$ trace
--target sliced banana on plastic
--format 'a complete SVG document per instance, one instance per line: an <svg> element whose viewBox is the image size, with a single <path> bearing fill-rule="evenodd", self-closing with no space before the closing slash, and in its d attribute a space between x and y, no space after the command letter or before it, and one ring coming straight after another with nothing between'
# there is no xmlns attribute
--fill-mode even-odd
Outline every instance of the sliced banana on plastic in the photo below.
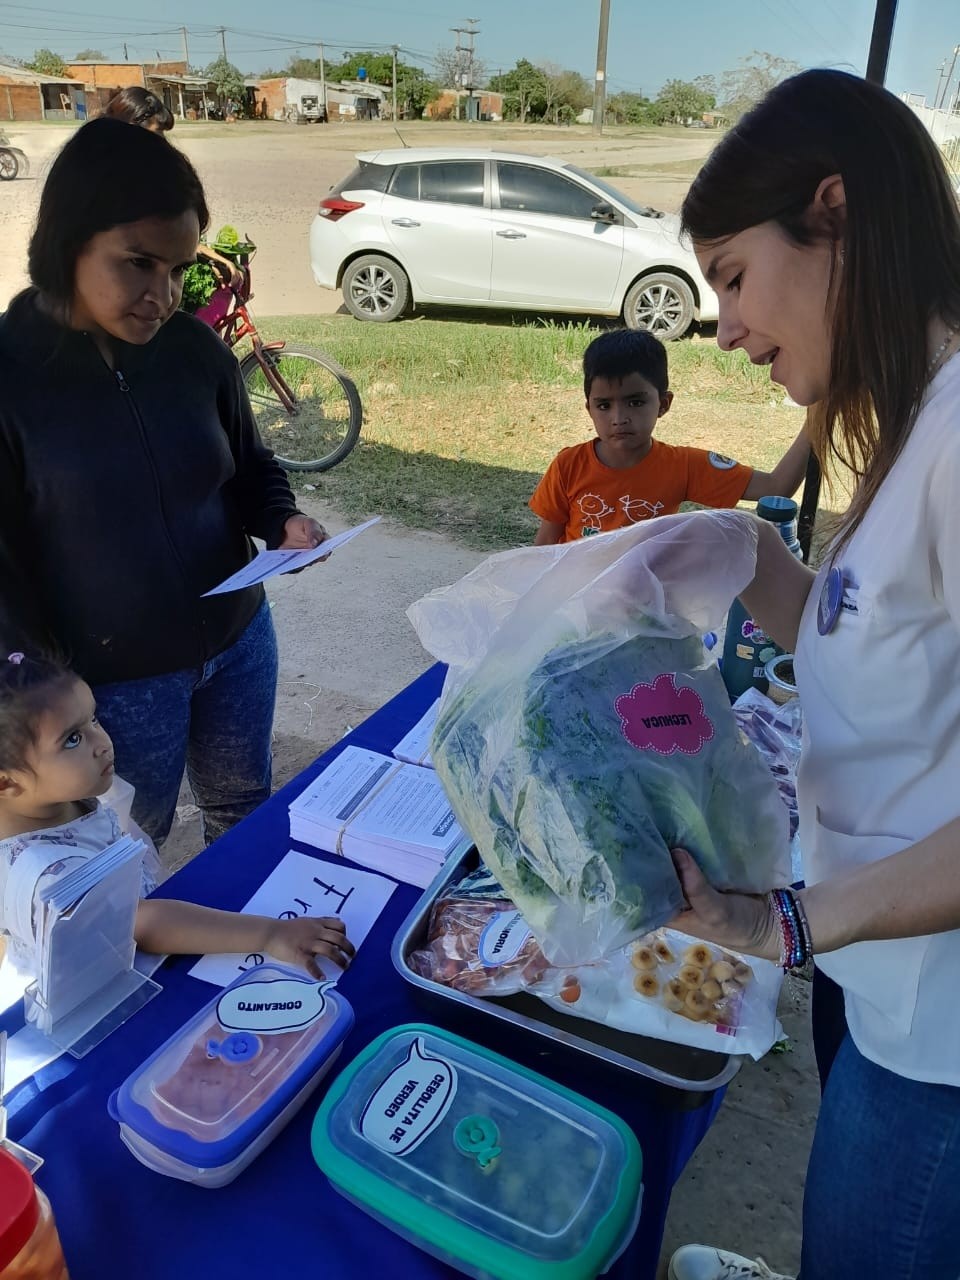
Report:
<svg viewBox="0 0 960 1280"><path fill-rule="evenodd" d="M634 968L643 972L652 972L657 968L659 961L652 947L641 944L635 946L631 954L631 963Z"/></svg>
<svg viewBox="0 0 960 1280"><path fill-rule="evenodd" d="M710 948L706 944L700 943L688 947L684 952L682 958L684 964L690 964L702 969L710 965L713 958Z"/></svg>

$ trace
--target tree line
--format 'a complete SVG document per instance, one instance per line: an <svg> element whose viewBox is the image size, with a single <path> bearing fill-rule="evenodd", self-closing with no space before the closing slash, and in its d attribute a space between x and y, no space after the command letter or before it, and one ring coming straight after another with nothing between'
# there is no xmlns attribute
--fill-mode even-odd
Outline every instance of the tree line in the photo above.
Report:
<svg viewBox="0 0 960 1280"><path fill-rule="evenodd" d="M623 90L607 95L605 107L607 120L616 124L657 125L688 122L715 110L727 120L736 120L784 78L801 70L797 63L755 50L722 76L702 75L689 82L676 78L668 80L653 99L638 91ZM577 118L593 101L593 87L580 73L545 62L537 64L521 58L512 69L489 78L489 89L504 94L504 118L525 122L565 123Z"/></svg>
<svg viewBox="0 0 960 1280"><path fill-rule="evenodd" d="M756 50L720 76L702 75L691 81L669 79L652 99L639 91L620 90L606 97L606 120L615 124L654 125L688 122L713 111L734 122L782 79L800 70L798 63ZM548 61L536 63L521 57L513 68L489 76L486 67L476 59L472 64L473 90L487 90L503 95L503 118L524 123L571 123L593 103L593 87L581 73ZM405 119L420 118L427 105L456 83L460 61L454 50L439 49L434 64L435 76L398 58L396 65L398 114ZM320 64L320 60L293 56L284 69L262 71L260 77L282 76L333 81L355 81L362 68L371 84L392 85L394 65L391 53L363 51ZM218 97L240 100L244 97L244 76L237 67L221 56L200 71L212 81ZM58 53L40 48L26 67L38 73L54 76L65 74L67 63ZM99 50L88 49L78 52L74 61L107 60Z"/></svg>

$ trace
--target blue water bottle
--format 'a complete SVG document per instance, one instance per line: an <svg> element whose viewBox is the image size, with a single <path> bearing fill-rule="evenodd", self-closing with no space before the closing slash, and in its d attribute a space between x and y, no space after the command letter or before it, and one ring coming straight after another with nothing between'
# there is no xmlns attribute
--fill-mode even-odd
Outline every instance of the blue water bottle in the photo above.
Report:
<svg viewBox="0 0 960 1280"><path fill-rule="evenodd" d="M768 683L764 670L764 665L781 651L750 616L738 598L733 602L728 615L724 641L722 675L730 697L733 702L751 686L766 694ZM798 505L791 499L779 496L767 496L758 502L756 512L758 517L776 524L786 545L798 559L803 557L797 533Z"/></svg>

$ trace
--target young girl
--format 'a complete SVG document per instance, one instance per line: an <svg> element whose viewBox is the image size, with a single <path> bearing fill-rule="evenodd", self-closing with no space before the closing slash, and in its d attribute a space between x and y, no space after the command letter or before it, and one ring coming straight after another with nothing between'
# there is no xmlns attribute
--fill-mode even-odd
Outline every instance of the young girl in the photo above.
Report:
<svg viewBox="0 0 960 1280"><path fill-rule="evenodd" d="M102 851L122 833L116 813L97 799L109 790L114 778L113 742L98 722L91 688L68 669L52 661L14 653L0 660L0 927L13 938L18 961L33 955L34 929L32 891L72 868L78 860ZM184 902L157 899L140 901L134 935L141 950L162 954L260 952L301 967L319 979L318 958L328 958L344 969L355 952L341 921L334 917L281 920L216 910ZM157 887L149 873L145 877L144 892Z"/></svg>
<svg viewBox="0 0 960 1280"><path fill-rule="evenodd" d="M855 483L854 498L818 575L792 559L772 525L758 528L757 576L741 598L763 630L794 655L806 735L797 786L806 889L756 897L714 891L684 854L676 856L689 908L676 923L687 932L794 967L810 959L844 990L847 1031L829 1069L804 1189L802 1280L947 1280L960 1272L960 908L960 520L960 213L936 145L911 109L883 89L838 71L812 71L783 82L719 142L684 200L683 219L706 277L720 296L718 344L744 352L801 405L820 407L812 418L817 456L848 463ZM743 1280L775 1274L741 1256L694 1244L681 1249L670 1263L670 1280Z"/></svg>

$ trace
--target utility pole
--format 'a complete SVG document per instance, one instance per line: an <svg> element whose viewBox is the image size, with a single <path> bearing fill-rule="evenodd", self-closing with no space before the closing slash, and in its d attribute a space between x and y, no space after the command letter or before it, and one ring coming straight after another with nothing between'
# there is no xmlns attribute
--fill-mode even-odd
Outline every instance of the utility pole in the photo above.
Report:
<svg viewBox="0 0 960 1280"><path fill-rule="evenodd" d="M398 46L393 44L392 49L392 112L394 125L397 121L397 62Z"/></svg>
<svg viewBox="0 0 960 1280"><path fill-rule="evenodd" d="M221 26L218 30L221 40L222 56L224 61L227 61L227 56L225 40L225 28Z"/></svg>
<svg viewBox="0 0 960 1280"><path fill-rule="evenodd" d="M321 88L321 95L322 103L325 113L327 108L327 102L325 72L325 68L324 47L322 42L318 44Z"/></svg>
<svg viewBox="0 0 960 1280"><path fill-rule="evenodd" d="M600 14L593 108L593 133L598 134L602 133L606 96L606 69L610 0L600 0Z"/></svg>
<svg viewBox="0 0 960 1280"><path fill-rule="evenodd" d="M470 88L471 96L474 83L474 40L479 33L478 18L463 19L468 26L449 29L457 36L455 88L456 94L456 118L460 120L460 90L462 86Z"/></svg>
<svg viewBox="0 0 960 1280"><path fill-rule="evenodd" d="M935 109L944 107L955 67L958 55L960 55L960 45L954 47L949 70L946 75L941 94L939 100L935 104Z"/></svg>
<svg viewBox="0 0 960 1280"><path fill-rule="evenodd" d="M939 98L945 72L945 60L942 61L938 70L938 84L934 96L934 110L939 99Z"/></svg>
<svg viewBox="0 0 960 1280"><path fill-rule="evenodd" d="M185 26L181 28L184 61L186 69L186 73L189 74L190 65L189 61L188 38L187 28Z"/></svg>

